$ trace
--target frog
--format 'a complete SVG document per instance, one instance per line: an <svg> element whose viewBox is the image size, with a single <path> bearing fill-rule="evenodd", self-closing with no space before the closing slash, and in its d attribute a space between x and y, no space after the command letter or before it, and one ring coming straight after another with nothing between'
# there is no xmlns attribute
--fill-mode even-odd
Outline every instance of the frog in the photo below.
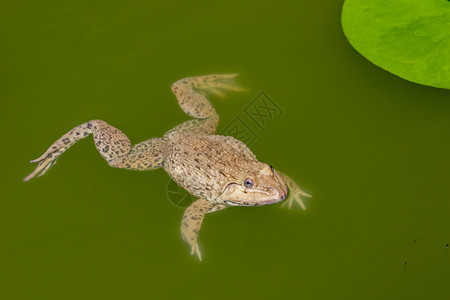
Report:
<svg viewBox="0 0 450 300"><path fill-rule="evenodd" d="M250 149L241 141L233 137L216 134L219 118L209 98L214 95L224 98L227 92L242 92L247 90L236 83L235 77L239 74L213 74L184 78L173 83L171 88L182 110L191 118L169 130L161 137L152 138L133 145L130 140L122 131L102 120L96 119L84 123L73 128L56 141L38 158L30 162L38 164L35 170L23 180L26 181L44 175L57 161L59 156L80 140L92 135L97 150L111 167L133 170L146 171L163 168L172 179L197 199L184 212L180 227L182 239L190 245L190 255L196 255L201 262L202 257L198 242L198 237L205 215L234 206L259 206L273 204L284 201L283 206L297 205L306 210L304 198L312 196L304 191L288 176L264 162L259 161Z"/></svg>

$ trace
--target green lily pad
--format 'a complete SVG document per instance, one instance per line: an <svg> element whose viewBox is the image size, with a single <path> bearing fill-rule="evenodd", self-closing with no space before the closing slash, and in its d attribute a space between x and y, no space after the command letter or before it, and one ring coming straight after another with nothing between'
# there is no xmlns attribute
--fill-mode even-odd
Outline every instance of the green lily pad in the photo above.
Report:
<svg viewBox="0 0 450 300"><path fill-rule="evenodd" d="M341 20L344 33L353 47L372 63L402 78L417 83L442 88L450 89L450 0L346 0L343 6Z"/></svg>

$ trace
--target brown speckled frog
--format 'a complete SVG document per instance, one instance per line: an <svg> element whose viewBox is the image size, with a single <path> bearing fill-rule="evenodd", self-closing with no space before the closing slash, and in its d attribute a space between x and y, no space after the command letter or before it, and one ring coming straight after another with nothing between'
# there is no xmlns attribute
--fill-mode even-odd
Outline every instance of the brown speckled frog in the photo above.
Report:
<svg viewBox="0 0 450 300"><path fill-rule="evenodd" d="M244 91L233 81L237 74L230 75L211 75L186 78L173 83L172 89L183 111L193 118L173 128L162 137L152 139L133 145L125 134L118 129L101 120L93 120L75 127L59 139L40 157L32 162L40 162L37 167L24 181L40 176L56 163L58 157L77 141L92 134L98 151L111 167L145 171L163 167L172 179L198 199L185 210L181 225L182 238L191 245L191 254L197 254L201 261L201 255L197 241L204 215L231 206L258 206L280 202L286 198L289 186L290 196L285 202L290 208L294 202L306 209L301 196L311 197L307 193L303 192L297 184L287 176L265 163L259 161L246 145L233 137L216 135L215 133L219 118L211 103L204 95L209 92L223 97L223 92L228 90Z"/></svg>

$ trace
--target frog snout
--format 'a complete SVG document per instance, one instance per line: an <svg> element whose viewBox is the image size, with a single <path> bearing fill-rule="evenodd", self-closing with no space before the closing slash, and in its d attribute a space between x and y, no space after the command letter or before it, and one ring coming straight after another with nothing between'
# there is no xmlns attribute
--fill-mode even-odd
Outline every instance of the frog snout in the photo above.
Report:
<svg viewBox="0 0 450 300"><path fill-rule="evenodd" d="M287 196L288 190L287 192L287 188L276 188L270 187L269 190L274 193L274 198L278 198L277 202L283 201Z"/></svg>
<svg viewBox="0 0 450 300"><path fill-rule="evenodd" d="M280 197L280 201L284 200L287 196L287 189L286 191L282 190L281 189L279 193Z"/></svg>
<svg viewBox="0 0 450 300"><path fill-rule="evenodd" d="M280 200L280 201L284 200L287 196L288 192L288 188L287 185L283 184L281 184L281 185L278 189L279 194L281 199Z"/></svg>

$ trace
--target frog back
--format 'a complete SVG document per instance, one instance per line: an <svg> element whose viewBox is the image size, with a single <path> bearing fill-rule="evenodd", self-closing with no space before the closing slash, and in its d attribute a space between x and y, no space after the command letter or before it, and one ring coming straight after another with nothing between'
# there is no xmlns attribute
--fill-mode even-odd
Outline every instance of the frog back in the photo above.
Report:
<svg viewBox="0 0 450 300"><path fill-rule="evenodd" d="M193 135L186 136L170 142L169 149L164 164L164 168L172 179L196 197L202 198L212 201L220 195L229 182L235 182L240 180L243 174L251 170L253 166L258 163L256 157L244 143L230 136L210 135Z"/></svg>

